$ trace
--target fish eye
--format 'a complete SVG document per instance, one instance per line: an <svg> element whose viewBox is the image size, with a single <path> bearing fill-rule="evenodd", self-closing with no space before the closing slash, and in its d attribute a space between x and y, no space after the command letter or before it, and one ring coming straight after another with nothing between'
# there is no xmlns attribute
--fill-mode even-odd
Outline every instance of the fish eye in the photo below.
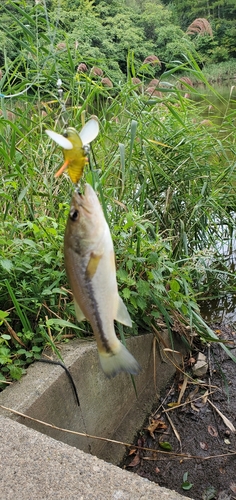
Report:
<svg viewBox="0 0 236 500"><path fill-rule="evenodd" d="M72 221L76 221L77 220L79 215L79 211L76 209L72 209L70 213L70 218Z"/></svg>

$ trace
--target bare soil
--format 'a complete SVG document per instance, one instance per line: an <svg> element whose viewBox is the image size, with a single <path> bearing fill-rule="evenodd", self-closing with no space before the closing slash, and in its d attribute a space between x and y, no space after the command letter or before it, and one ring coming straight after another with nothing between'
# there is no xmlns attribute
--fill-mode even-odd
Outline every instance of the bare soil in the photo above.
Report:
<svg viewBox="0 0 236 500"><path fill-rule="evenodd" d="M184 377L183 373L178 373L158 402L154 405L152 413L147 418L143 426L138 432L133 444L139 447L128 451L120 466L139 475L193 499L198 500L231 500L236 499L236 434L233 430L236 426L236 365L218 344L214 343L211 347L202 346L186 358L185 371L192 378ZM230 327L213 325L213 329L218 333L219 339L225 341L232 353L236 356L236 333ZM198 350L205 354L208 368L206 375L193 379L192 367L197 358ZM181 389L183 394L179 406L172 405L180 399Z"/></svg>

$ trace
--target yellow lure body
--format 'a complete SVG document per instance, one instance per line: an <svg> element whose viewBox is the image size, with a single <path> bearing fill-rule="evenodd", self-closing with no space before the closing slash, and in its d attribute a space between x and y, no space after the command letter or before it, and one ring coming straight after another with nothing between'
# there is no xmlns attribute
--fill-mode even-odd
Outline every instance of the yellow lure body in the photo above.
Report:
<svg viewBox="0 0 236 500"><path fill-rule="evenodd" d="M70 177L73 183L77 184L82 176L84 168L88 161L86 150L86 146L90 144L90 142L96 138L99 132L99 126L97 118L94 116L87 122L79 133L78 133L76 129L72 127L68 127L63 135L51 130L46 130L47 135L59 145L63 148L64 163L60 169L56 172L55 177L59 177L67 168Z"/></svg>
<svg viewBox="0 0 236 500"><path fill-rule="evenodd" d="M84 149L83 144L78 133L75 128L69 127L66 131L64 135L72 144L72 149L63 149L64 163L63 165L55 175L55 177L59 177L63 171L67 168L69 175L73 183L77 184L82 176L85 165L88 163L88 159L85 153Z"/></svg>

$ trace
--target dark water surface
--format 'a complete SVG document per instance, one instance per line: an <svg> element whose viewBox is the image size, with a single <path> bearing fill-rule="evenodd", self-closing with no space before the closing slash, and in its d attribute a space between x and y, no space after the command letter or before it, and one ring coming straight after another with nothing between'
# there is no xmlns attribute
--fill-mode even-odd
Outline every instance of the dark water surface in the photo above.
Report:
<svg viewBox="0 0 236 500"><path fill-rule="evenodd" d="M204 319L209 323L220 323L229 324L236 328L236 228L232 236L229 240L225 240L223 245L219 242L218 250L224 257L224 261L229 272L235 280L235 284L230 292L224 293L223 289L218 291L219 298L203 301L201 304L201 312ZM232 141L235 145L236 141L236 115L234 112L236 109L236 79L227 82L225 85L214 85L214 91L218 94L215 94L204 87L197 89L203 96L191 96L193 99L202 104L203 108L203 116L219 126L223 125L219 132L220 139L222 139L222 135L228 135L229 127L229 121L225 117L229 117L231 111L235 114L230 116L230 120L235 120L235 134L232 134ZM235 222L236 220L236 195L235 197ZM216 291L212 289L212 295L217 295ZM236 161L236 156L234 155L233 161ZM232 121L230 131L232 132Z"/></svg>
<svg viewBox="0 0 236 500"><path fill-rule="evenodd" d="M214 85L213 90L214 88L215 93L211 91L204 86L197 88L198 94L192 94L191 97L194 100L205 105L204 118L206 114L211 118L214 123L221 124L224 119L230 112L230 110L236 110L236 79L233 81L231 81L224 85Z"/></svg>

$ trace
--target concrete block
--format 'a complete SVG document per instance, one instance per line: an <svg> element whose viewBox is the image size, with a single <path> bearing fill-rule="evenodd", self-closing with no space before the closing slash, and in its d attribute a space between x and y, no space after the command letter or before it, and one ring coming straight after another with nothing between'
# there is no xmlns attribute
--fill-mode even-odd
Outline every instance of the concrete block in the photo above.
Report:
<svg viewBox="0 0 236 500"><path fill-rule="evenodd" d="M91 500L187 500L187 498L165 488L161 488L156 484L127 471L123 470L96 457L87 454L80 450L53 439L8 418L0 417L0 500Z"/></svg>
<svg viewBox="0 0 236 500"><path fill-rule="evenodd" d="M154 380L153 345L153 336L149 334L127 339L127 346L143 368L138 376L134 377L138 396L136 396L130 375L122 373L111 379L106 378L100 367L95 343L76 340L62 346L61 354L75 381L80 401L80 407L77 405L71 385L65 371L60 367L36 362L28 368L27 373L21 380L6 388L0 395L0 404L18 411L37 419L65 429L132 443L136 431L141 427L146 416L159 396L160 392L166 385L175 372L175 366L169 362L164 362L160 355L161 345L156 348L155 359L155 366L156 388ZM42 424L11 414L5 413L0 408L0 412L21 423L51 437L116 464L121 460L125 451L125 447L60 431L46 427ZM177 355L174 363L179 363L182 357ZM169 341L164 332L165 342Z"/></svg>

